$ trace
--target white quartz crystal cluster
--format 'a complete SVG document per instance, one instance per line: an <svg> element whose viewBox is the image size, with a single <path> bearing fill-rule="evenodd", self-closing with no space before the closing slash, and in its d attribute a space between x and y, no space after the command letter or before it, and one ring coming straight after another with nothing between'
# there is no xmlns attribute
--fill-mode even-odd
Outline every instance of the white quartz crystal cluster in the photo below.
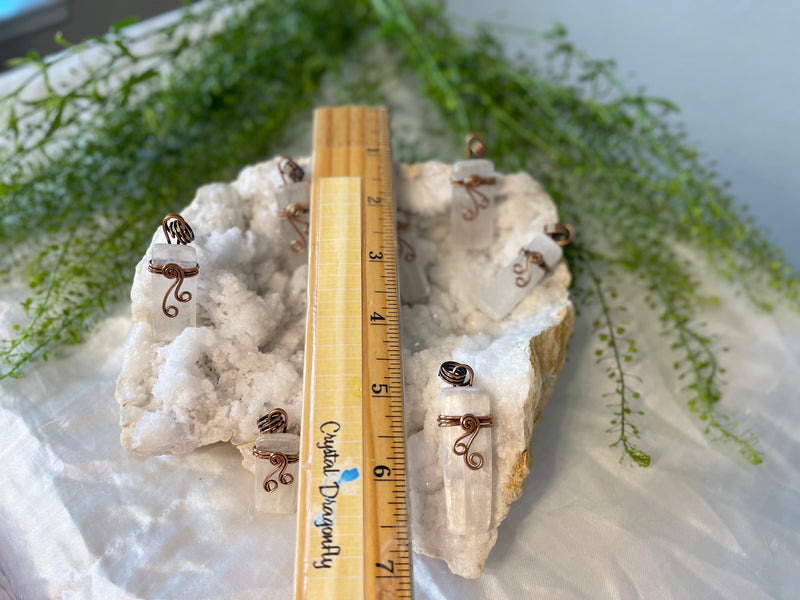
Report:
<svg viewBox="0 0 800 600"><path fill-rule="evenodd" d="M452 571L466 577L478 577L511 504L522 492L522 484L532 462L530 439L562 365L574 314L566 291L571 277L563 261L501 322L492 321L474 305L482 290L537 232L558 220L554 204L534 179L524 174L502 176L497 185L497 228L492 246L482 251L466 250L450 243L451 165L435 162L395 167L396 201L412 224L418 257L425 265L431 289L428 301L402 308L408 467L411 496L412 536L415 551L444 559ZM152 331L151 274L147 272L149 250L137 267L131 292L133 323L117 388L124 448L141 455L184 453L222 440L239 446L249 469L254 468L250 450L257 433L256 420L276 406L287 410L291 432L297 433L300 422L307 267L298 263L285 242L275 192L281 184L276 159L244 169L234 183L202 186L191 204L179 212L194 229L200 272L197 282L197 326L186 329L169 344L155 340ZM448 533L442 475L441 429L437 425L443 381L437 377L438 366L447 359L467 363L475 370L475 385L490 393L494 426L492 430L493 499L491 525L487 532L460 536ZM297 160L310 178L310 160ZM153 243L164 241L160 229L154 234Z"/></svg>

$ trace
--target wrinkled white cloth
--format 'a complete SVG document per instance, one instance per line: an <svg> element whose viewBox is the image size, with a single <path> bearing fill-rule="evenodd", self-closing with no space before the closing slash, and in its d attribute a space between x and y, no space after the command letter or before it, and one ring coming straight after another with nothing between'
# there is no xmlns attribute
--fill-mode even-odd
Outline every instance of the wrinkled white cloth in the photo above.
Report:
<svg viewBox="0 0 800 600"><path fill-rule="evenodd" d="M585 318L579 319L557 390L532 438L535 460L522 497L512 508L480 579L467 581L451 574L442 561L414 555L416 599L463 599L706 598L735 599L798 598L800 589L800 317L782 308L771 314L756 313L744 299L732 298L706 315L720 343L732 349L721 357L728 370L722 410L757 432L766 462L754 468L740 459L731 447L712 443L688 409L670 362L667 339L659 336L654 316L629 305L641 356L632 365L645 414L636 419L653 462L647 470L619 463L619 449L608 447L612 397L602 397L613 385L595 361L596 344ZM254 512L252 475L240 466L240 455L233 446L219 444L187 455L145 458L131 455L121 447L114 386L130 321L124 304L84 343L0 386L0 598L209 599L291 598L293 586L294 520ZM0 331L10 326L12 300L0 288Z"/></svg>

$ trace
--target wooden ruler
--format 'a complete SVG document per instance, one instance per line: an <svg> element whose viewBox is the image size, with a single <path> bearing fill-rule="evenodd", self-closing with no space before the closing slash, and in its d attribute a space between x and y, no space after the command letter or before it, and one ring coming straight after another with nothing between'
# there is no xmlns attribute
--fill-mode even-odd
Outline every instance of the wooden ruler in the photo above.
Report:
<svg viewBox="0 0 800 600"><path fill-rule="evenodd" d="M297 599L410 599L412 590L408 529L398 291L396 268L396 236L391 179L391 156L387 110L379 108L341 107L317 109L314 122L314 156L309 241L309 304L307 318L301 456L299 473L298 540L295 574Z"/></svg>

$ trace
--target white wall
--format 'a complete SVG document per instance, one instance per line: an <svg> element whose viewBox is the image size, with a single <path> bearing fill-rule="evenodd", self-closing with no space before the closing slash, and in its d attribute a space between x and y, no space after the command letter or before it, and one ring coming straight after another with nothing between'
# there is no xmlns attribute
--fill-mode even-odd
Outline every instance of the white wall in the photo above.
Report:
<svg viewBox="0 0 800 600"><path fill-rule="evenodd" d="M568 27L571 39L594 58L614 58L628 83L644 85L648 94L666 97L682 109L681 117L693 142L717 161L722 176L733 183L732 194L748 206L760 224L773 232L775 241L784 248L789 262L800 270L800 122L800 2L787 0L499 0L449 0L448 10L474 20L489 20L546 30L559 21ZM527 46L518 38L507 36L510 51L522 50Z"/></svg>

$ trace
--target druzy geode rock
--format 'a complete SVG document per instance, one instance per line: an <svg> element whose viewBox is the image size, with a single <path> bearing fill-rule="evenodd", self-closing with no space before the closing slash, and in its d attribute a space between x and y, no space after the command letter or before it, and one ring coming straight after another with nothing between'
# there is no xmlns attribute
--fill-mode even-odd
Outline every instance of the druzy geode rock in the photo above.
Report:
<svg viewBox="0 0 800 600"><path fill-rule="evenodd" d="M562 260L502 322L494 322L475 307L475 299L533 235L558 220L555 205L535 180L524 174L502 176L497 185L497 229L492 246L483 251L466 250L450 243L451 165L432 162L395 166L395 201L411 222L417 242L417 260L424 261L431 288L427 302L401 308L408 466L414 550L446 561L453 572L466 577L478 577L512 501L519 498L533 459L530 449L531 438L564 361L567 342L573 323L573 309L568 297L569 270ZM251 448L257 433L256 420L276 406L286 410L295 433L300 422L307 273L286 244L274 191L282 184L276 159L245 168L234 183L203 186L181 214L194 228L201 272L197 282L197 327L187 329L169 343L158 342L152 334L151 274L147 272L148 251L137 266L131 294L133 322L117 387L123 447L140 455L179 454L223 440L239 446L246 466L252 470ZM493 492L492 517L489 532L459 536L447 532L438 419L442 382L437 376L438 365L447 359L467 363L475 370L475 383L492 395ZM310 160L297 160L310 178ZM153 243L164 241L156 223Z"/></svg>

